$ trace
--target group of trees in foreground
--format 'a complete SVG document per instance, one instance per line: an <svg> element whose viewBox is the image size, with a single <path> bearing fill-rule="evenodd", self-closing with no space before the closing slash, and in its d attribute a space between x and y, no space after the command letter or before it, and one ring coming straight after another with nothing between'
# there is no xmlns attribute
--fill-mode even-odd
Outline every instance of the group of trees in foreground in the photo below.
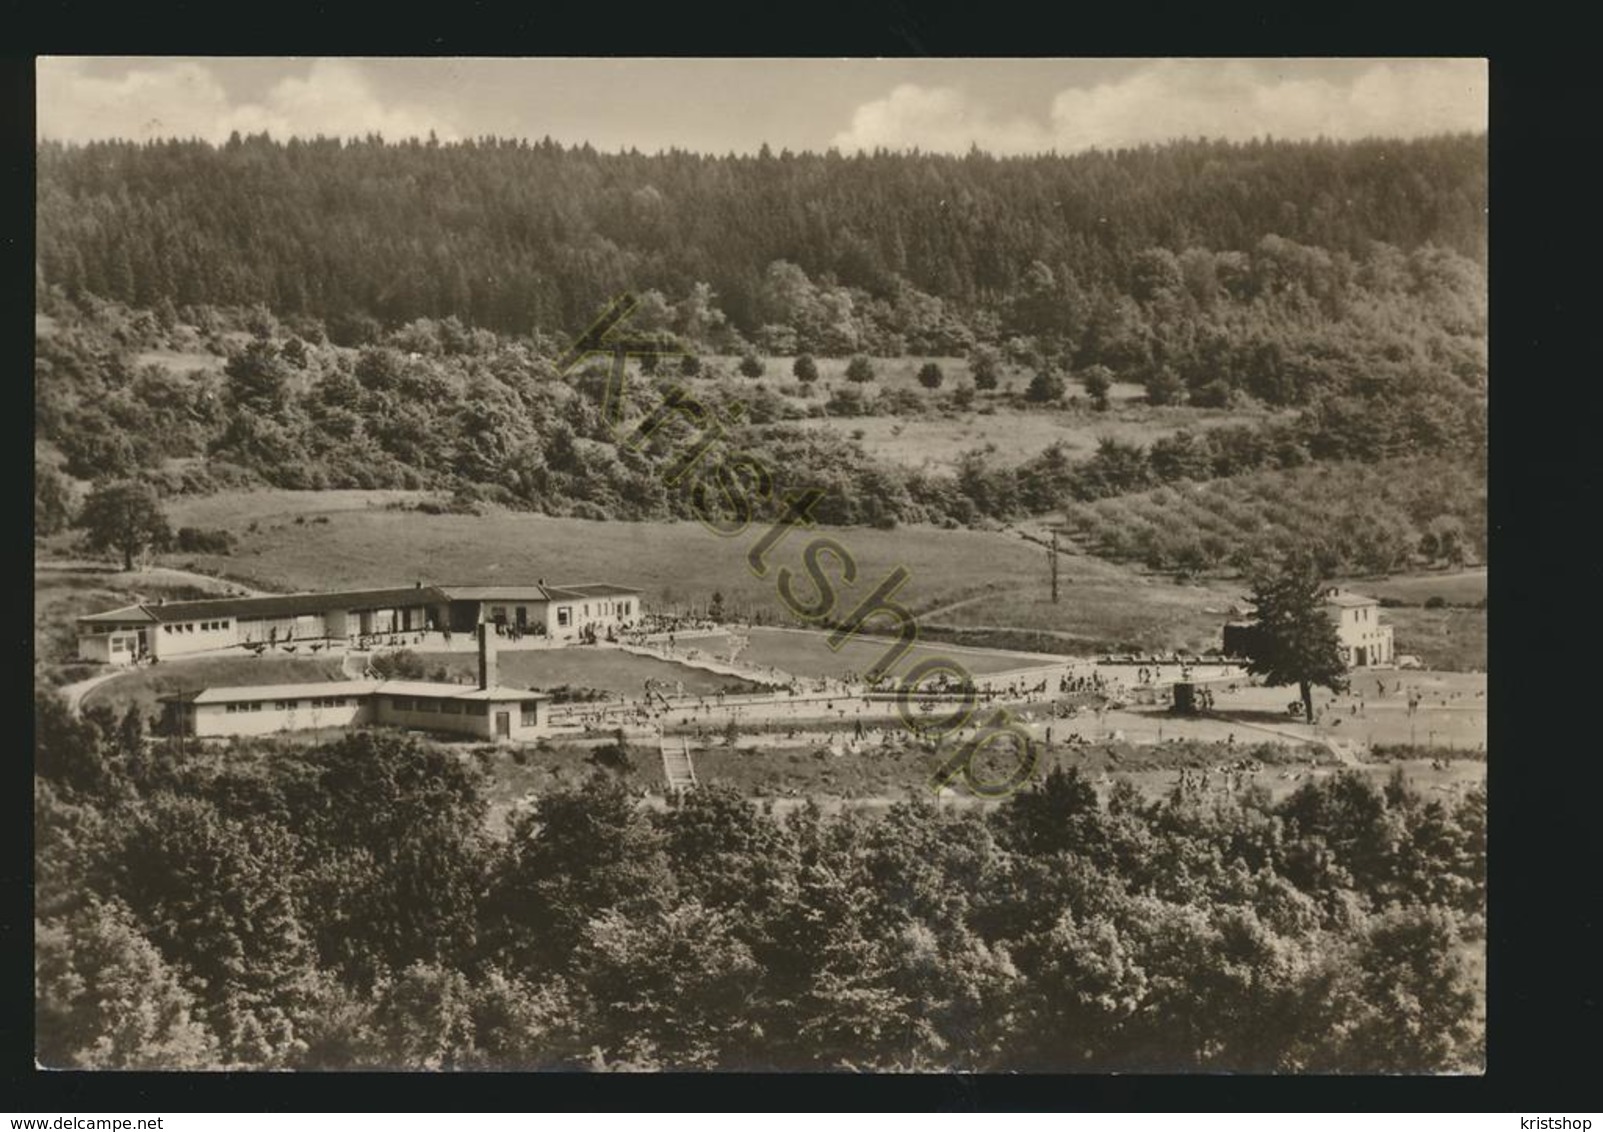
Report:
<svg viewBox="0 0 1603 1132"><path fill-rule="evenodd" d="M1484 913L1485 792L1427 800L1404 785L1347 772L1308 783L1276 803L1261 789L1208 794L1189 784L1153 801L1121 782L1104 801L1078 773L1058 771L984 815L912 798L880 813L824 814L812 804L779 817L714 784L653 812L609 770L543 796L499 837L486 830L486 776L469 752L387 732L358 732L319 747L243 741L200 759L145 740L137 716L72 719L50 698L39 700L36 800L38 1058L51 1067L1028 1069L1394 1072L1474 1069L1483 1057L1478 987L1465 958L1480 945Z"/></svg>

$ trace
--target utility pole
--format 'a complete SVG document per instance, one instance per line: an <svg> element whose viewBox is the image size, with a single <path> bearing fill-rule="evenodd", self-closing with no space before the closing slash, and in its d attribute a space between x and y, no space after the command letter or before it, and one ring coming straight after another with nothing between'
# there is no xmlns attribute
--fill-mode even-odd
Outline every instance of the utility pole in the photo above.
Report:
<svg viewBox="0 0 1603 1132"><path fill-rule="evenodd" d="M1059 603L1059 571L1058 548L1058 531L1054 528L1051 533L1051 544L1049 552L1050 560L1051 594L1051 599L1054 604Z"/></svg>

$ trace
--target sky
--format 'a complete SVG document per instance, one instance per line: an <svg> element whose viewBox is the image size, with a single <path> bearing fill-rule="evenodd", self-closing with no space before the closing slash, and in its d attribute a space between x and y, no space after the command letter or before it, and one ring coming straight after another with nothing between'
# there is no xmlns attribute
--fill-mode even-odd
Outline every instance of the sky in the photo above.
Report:
<svg viewBox="0 0 1603 1132"><path fill-rule="evenodd" d="M78 142L115 137L143 140L172 137L225 141L233 130L278 138L380 134L390 141L433 133L442 141L491 136L588 143L603 151L684 149L715 153L753 153L766 142L775 152L889 148L962 153L974 145L996 154L1071 152L1200 137L1220 139L1405 137L1487 128L1487 64L1481 59L589 59L45 57L37 62L37 122L39 138Z"/></svg>

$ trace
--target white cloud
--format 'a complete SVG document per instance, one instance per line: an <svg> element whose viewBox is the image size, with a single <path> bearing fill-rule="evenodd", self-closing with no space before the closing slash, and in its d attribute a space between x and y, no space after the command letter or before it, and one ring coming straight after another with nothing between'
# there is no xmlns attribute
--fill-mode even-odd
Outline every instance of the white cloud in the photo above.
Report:
<svg viewBox="0 0 1603 1132"><path fill-rule="evenodd" d="M975 143L992 152L1028 152L1049 148L1052 141L1043 127L1026 119L997 120L958 90L945 87L925 87L912 83L896 86L886 98L867 103L856 109L850 129L836 135L831 143L844 151L882 147L890 149L916 148L945 152L962 152Z"/></svg>
<svg viewBox="0 0 1603 1132"><path fill-rule="evenodd" d="M438 112L383 104L357 62L342 60L316 60L305 77L286 77L271 87L259 102L235 102L207 64L195 62L153 62L135 67L117 79L87 75L81 60L40 59L37 71L38 135L42 137L75 142L116 136L138 140L172 137L197 137L221 143L236 129L242 134L267 132L276 138L326 136L351 137L377 132L390 140L427 135L432 128L443 141L459 136L450 122Z"/></svg>
<svg viewBox="0 0 1603 1132"><path fill-rule="evenodd" d="M859 106L848 129L836 135L832 144L848 151L879 146L961 152L973 145L1001 154L1107 148L1191 137L1245 140L1258 137L1351 139L1368 136L1406 137L1455 130L1480 130L1487 126L1487 70L1480 60L1389 61L1374 64L1346 80L1277 74L1296 70L1295 63L1200 60L1168 60L1144 64L1118 81L1058 92L1045 122L998 118L963 92L947 87L898 86L887 97Z"/></svg>

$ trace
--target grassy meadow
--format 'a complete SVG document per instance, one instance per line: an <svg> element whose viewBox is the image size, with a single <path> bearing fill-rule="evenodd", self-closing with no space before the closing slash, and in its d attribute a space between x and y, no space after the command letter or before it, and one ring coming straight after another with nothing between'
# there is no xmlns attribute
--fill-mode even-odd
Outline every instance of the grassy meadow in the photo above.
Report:
<svg viewBox="0 0 1603 1132"><path fill-rule="evenodd" d="M738 387L748 381L776 392L801 409L818 409L837 389L857 388L870 398L887 392L910 392L923 400L924 411L912 414L824 417L794 423L855 438L876 459L933 472L951 472L962 452L986 448L994 464L1014 467L1060 441L1077 457L1089 457L1102 436L1144 445L1183 428L1196 430L1263 419L1268 412L1260 409L1222 410L1148 406L1142 385L1118 382L1110 392L1110 409L1101 413L1073 400L1084 395L1079 382L1066 378L1067 405L1014 407L1008 402L1028 386L1032 370L1004 363L997 391L976 391L973 407L962 411L951 405L951 393L960 386L973 384L967 360L959 357L908 357L873 360L875 379L858 385L844 377L849 358L816 358L819 375L808 396L794 396L793 357L764 358L765 374L758 379L727 378ZM926 390L917 380L917 372L929 361L940 365L945 379L937 390ZM714 359L734 374L739 358ZM719 379L705 378L684 379L692 387Z"/></svg>
<svg viewBox="0 0 1603 1132"><path fill-rule="evenodd" d="M1471 606L1487 597L1488 573L1485 567L1460 569L1378 579L1364 578L1344 583L1354 590L1384 600L1394 600L1412 606L1421 606L1432 597L1439 597L1450 606Z"/></svg>
<svg viewBox="0 0 1603 1132"><path fill-rule="evenodd" d="M983 411L946 411L926 417L879 416L856 418L844 417L812 422L814 426L854 437L874 457L901 465L936 472L953 472L962 453L985 448L991 461L999 466L1018 466L1053 444L1064 443L1073 459L1090 458L1102 437L1145 446L1185 428L1194 431L1263 419L1264 413L1129 405L1099 413L1087 408L1023 409L987 406Z"/></svg>
<svg viewBox="0 0 1603 1132"><path fill-rule="evenodd" d="M1487 612L1480 609L1451 608L1439 609L1407 608L1386 608L1381 611L1381 621L1394 625L1394 643L1396 655L1417 655L1427 669L1446 671L1488 671Z"/></svg>
<svg viewBox="0 0 1603 1132"><path fill-rule="evenodd" d="M618 697L640 697L647 679L682 684L687 694L712 694L720 691L736 694L759 690L752 682L668 661L615 650L573 647L549 651L507 651L496 656L498 682L513 687L529 687L544 691L565 687L599 690ZM418 654L430 672L442 665L456 678L476 676L478 662L474 654L425 652Z"/></svg>
<svg viewBox="0 0 1603 1132"><path fill-rule="evenodd" d="M908 526L889 532L860 527L792 532L771 554L767 578L752 575L745 554L761 530L722 540L695 523L595 521L500 511L479 515L434 515L391 507L424 498L424 493L393 491L300 492L276 490L175 498L167 504L172 525L230 529L240 541L234 556L166 554L161 565L193 569L276 591L393 586L418 580L464 584L611 581L641 587L653 608L704 608L717 591L735 616L791 624L774 588L778 566L797 568L806 541L825 533L849 548L859 568L857 583L837 586L840 612L848 612L899 564L911 575L895 597L918 616L922 641L1078 655L1155 649L1201 652L1218 645L1222 624L1246 595L1245 582L1227 579L1179 580L1132 565L1068 552L1060 558L1060 601L1051 603L1046 551L1013 530L950 530ZM51 572L36 578L36 646L40 658L65 662L72 655L71 617L133 600L134 594L179 596L177 583L157 575ZM1382 615L1396 627L1398 652L1420 655L1431 668L1486 668L1484 610L1391 608ZM1365 593L1418 603L1437 593L1453 602L1478 600L1486 592L1484 570L1350 582ZM811 673L782 634L757 634L741 660ZM852 663L830 654L812 662L832 672ZM877 656L882 649L873 643L847 646Z"/></svg>
<svg viewBox="0 0 1603 1132"><path fill-rule="evenodd" d="M825 533L849 548L859 568L856 584L836 586L842 614L850 610L899 565L911 574L895 598L919 616L925 640L939 639L942 625L966 631L1000 627L1037 633L1028 649L1083 654L1114 647L1212 648L1240 587L1221 583L1185 584L1089 557L1063 557L1061 601L1050 603L1046 551L1011 531L946 530L907 526L889 532L860 527L795 531L771 553L768 577L756 578L747 567L746 552L761 530L724 540L692 522L628 523L493 512L482 515L434 515L385 507L410 493L268 491L171 500L172 524L227 528L241 540L233 556L171 555L162 560L280 591L388 586L416 581L487 584L545 579L555 584L607 580L640 587L655 608L704 607L716 590L737 615L788 623L774 586L778 566L797 568L805 541Z"/></svg>

